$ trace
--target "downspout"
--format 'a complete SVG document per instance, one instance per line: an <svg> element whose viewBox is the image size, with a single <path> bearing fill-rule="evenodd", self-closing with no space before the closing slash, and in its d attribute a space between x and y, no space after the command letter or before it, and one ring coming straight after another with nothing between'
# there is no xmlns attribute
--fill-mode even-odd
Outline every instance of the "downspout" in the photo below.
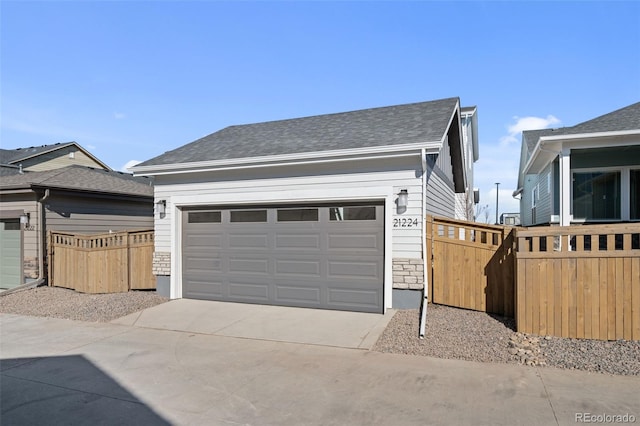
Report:
<svg viewBox="0 0 640 426"><path fill-rule="evenodd" d="M38 286L45 281L44 262L44 255L46 244L46 236L45 221L46 211L45 206L43 202L49 198L50 194L49 188L46 188L43 196L38 202L40 209L40 233L39 256L39 276L36 282L40 282L41 283L35 286Z"/></svg>
<svg viewBox="0 0 640 426"><path fill-rule="evenodd" d="M421 307L420 318L419 338L424 339L426 323L426 316L428 300L428 275L427 271L431 260L427 258L426 234L424 232L424 230L427 209L426 208L426 178L427 172L426 153L424 148L421 148L421 155L422 177L422 205L423 235L423 242L422 246L423 250L423 259L424 263L423 270L423 290Z"/></svg>
<svg viewBox="0 0 640 426"><path fill-rule="evenodd" d="M46 280L44 272L44 249L46 242L46 233L44 225L45 208L43 202L49 197L50 193L49 189L46 189L43 197L38 200L40 220L39 222L40 232L40 236L38 246L38 278L34 281L22 284L12 289L1 292L0 296L4 296L21 291L42 286Z"/></svg>

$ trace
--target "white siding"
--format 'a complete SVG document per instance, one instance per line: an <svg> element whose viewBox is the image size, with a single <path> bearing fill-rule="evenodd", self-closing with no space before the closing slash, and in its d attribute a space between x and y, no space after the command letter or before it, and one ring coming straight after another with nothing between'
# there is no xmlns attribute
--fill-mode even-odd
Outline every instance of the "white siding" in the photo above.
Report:
<svg viewBox="0 0 640 426"><path fill-rule="evenodd" d="M281 193L284 200L287 196L287 190L308 191L311 200L315 191L352 190L354 197L358 196L359 188L390 187L395 195L402 189L407 189L409 194L407 211L399 216L394 210L394 218L410 217L418 219L418 227L393 229L393 257L422 258L423 223L422 212L422 183L420 158L417 156L404 158L358 161L328 165L293 166L261 169L241 170L161 176L157 176L155 182L155 199L167 201L167 214L162 218L155 214L155 247L157 252L171 252L171 228L172 196L197 196L203 199L215 199L215 195L249 192Z"/></svg>

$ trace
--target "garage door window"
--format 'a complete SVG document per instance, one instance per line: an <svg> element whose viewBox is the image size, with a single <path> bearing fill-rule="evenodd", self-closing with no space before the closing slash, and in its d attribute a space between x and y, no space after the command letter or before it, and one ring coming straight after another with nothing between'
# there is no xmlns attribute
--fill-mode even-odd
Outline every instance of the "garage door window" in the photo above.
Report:
<svg viewBox="0 0 640 426"><path fill-rule="evenodd" d="M375 206L365 206L361 207L336 207L330 208L330 221L343 221L366 220L376 220L376 210Z"/></svg>
<svg viewBox="0 0 640 426"><path fill-rule="evenodd" d="M263 222L267 222L267 210L237 210L230 212L230 222Z"/></svg>
<svg viewBox="0 0 640 426"><path fill-rule="evenodd" d="M188 223L221 223L221 212L217 211L212 212L206 211L208 212L188 212Z"/></svg>
<svg viewBox="0 0 640 426"><path fill-rule="evenodd" d="M305 208L303 209L277 209L277 218L278 222L303 221L309 221L318 222L318 208Z"/></svg>

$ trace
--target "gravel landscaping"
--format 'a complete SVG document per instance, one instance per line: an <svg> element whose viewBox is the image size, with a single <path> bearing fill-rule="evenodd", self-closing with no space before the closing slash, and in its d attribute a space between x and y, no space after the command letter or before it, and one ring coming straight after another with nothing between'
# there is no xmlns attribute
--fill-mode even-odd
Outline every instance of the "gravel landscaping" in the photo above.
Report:
<svg viewBox="0 0 640 426"><path fill-rule="evenodd" d="M640 341L605 341L534 336L515 332L515 323L513 319L479 312L436 305L428 305L424 340L418 338L419 322L419 310L398 310L373 349L382 352L416 355L483 362L510 363L578 370L618 375L640 375Z"/></svg>
<svg viewBox="0 0 640 426"><path fill-rule="evenodd" d="M513 319L479 312L436 305L428 305L425 339L419 339L419 310L398 310L372 350L381 352L425 356L482 362L509 363L580 370L609 374L640 376L640 341L605 341L533 336L515 332L515 323ZM166 302L167 298L158 295L153 291L134 291L126 293L102 294L83 294L67 289L52 287L41 287L0 296L0 313L48 317L95 322L106 322Z"/></svg>
<svg viewBox="0 0 640 426"><path fill-rule="evenodd" d="M54 287L39 287L34 289L26 290L0 296L0 313L58 318L94 322L108 322L121 317L168 301L168 298L160 296L154 291L133 291L126 293L96 294L87 294L79 293L69 289Z"/></svg>

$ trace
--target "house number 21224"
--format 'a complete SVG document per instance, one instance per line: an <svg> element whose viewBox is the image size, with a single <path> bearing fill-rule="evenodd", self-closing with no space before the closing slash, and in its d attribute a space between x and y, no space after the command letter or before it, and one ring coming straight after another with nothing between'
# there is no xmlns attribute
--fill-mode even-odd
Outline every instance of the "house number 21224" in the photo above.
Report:
<svg viewBox="0 0 640 426"><path fill-rule="evenodd" d="M416 218L394 218L393 221L393 227L396 228L400 228L417 227L418 225L418 219Z"/></svg>

